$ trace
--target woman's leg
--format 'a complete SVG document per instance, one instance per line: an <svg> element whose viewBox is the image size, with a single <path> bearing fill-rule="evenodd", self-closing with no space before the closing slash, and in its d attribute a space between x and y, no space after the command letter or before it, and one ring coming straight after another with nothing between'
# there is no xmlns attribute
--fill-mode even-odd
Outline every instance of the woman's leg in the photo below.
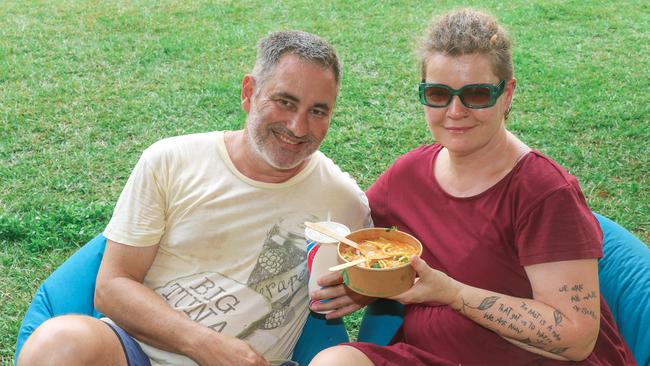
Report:
<svg viewBox="0 0 650 366"><path fill-rule="evenodd" d="M354 366L374 366L374 363L361 351L351 346L342 345L328 348L318 353L311 362L309 366L349 365Z"/></svg>

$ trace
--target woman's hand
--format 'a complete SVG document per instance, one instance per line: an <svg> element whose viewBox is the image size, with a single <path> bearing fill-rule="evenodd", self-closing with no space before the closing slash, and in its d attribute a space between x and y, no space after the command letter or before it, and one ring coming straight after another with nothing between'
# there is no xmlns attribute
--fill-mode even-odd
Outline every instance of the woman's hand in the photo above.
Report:
<svg viewBox="0 0 650 366"><path fill-rule="evenodd" d="M429 267L425 261L415 255L411 260L411 264L417 273L417 277L414 285L408 290L396 296L390 298L403 304L435 302L452 305L457 301L459 291L460 293L461 284L442 272Z"/></svg>

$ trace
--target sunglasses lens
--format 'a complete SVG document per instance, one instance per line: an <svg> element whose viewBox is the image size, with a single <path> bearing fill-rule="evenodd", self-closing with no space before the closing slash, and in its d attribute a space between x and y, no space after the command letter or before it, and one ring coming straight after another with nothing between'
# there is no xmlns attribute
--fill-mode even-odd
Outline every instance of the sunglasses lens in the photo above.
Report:
<svg viewBox="0 0 650 366"><path fill-rule="evenodd" d="M427 87L424 91L424 96L428 105L435 106L446 106L451 98L452 96L451 92L447 89L440 87L433 86Z"/></svg>
<svg viewBox="0 0 650 366"><path fill-rule="evenodd" d="M471 87L469 88L463 89L460 95L462 100L466 105L474 107L485 107L489 106L491 97L490 89L486 87Z"/></svg>

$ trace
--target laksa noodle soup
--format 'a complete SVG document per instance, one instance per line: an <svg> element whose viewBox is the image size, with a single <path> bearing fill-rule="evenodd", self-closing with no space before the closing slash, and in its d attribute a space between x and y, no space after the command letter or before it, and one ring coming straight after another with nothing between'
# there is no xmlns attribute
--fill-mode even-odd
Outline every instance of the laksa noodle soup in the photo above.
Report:
<svg viewBox="0 0 650 366"><path fill-rule="evenodd" d="M370 268L384 269L397 267L409 263L411 257L418 254L419 249L407 243L392 239L388 239L384 237L380 237L374 240L365 240L359 243L360 250L347 246L341 250L341 254L344 259L349 262L362 258L366 260L359 266Z"/></svg>
<svg viewBox="0 0 650 366"><path fill-rule="evenodd" d="M343 282L351 290L367 296L378 297L388 297L397 295L407 290L414 284L415 272L409 262L413 255L421 255L422 245L418 239L402 231L386 228L368 228L355 231L345 236L359 244L359 250L342 243L338 243L338 263L360 260L361 263L342 270Z"/></svg>

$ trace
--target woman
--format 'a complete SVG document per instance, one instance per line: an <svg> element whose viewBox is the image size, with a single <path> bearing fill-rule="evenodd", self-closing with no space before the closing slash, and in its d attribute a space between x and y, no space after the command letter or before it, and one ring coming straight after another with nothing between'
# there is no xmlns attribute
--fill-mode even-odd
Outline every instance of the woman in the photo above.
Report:
<svg viewBox="0 0 650 366"><path fill-rule="evenodd" d="M506 129L506 122L515 89L510 40L494 18L475 10L461 9L434 20L420 49L421 73L420 98L429 128L437 143L415 149L398 159L367 192L376 226L395 226L418 237L426 247L421 259L411 261L420 278L413 287L394 299L406 304L404 322L389 346L383 347L366 343L351 343L323 351L313 360L312 365L487 365L553 365L575 360L587 365L628 365L634 363L631 353L618 333L610 313L599 293L597 260L602 254L602 233L586 202L575 178L553 161L529 147Z"/></svg>

